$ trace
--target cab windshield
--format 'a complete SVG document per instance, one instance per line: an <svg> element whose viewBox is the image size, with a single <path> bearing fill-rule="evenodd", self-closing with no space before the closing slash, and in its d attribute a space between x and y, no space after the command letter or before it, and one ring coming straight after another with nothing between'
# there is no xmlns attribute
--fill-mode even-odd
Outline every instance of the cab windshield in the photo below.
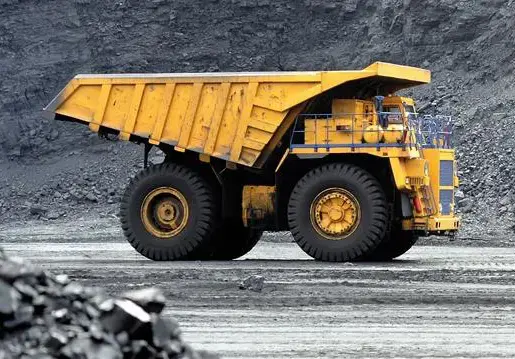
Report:
<svg viewBox="0 0 515 359"><path fill-rule="evenodd" d="M400 107L397 105L387 105L383 107L383 112L385 112L389 124L401 124L403 123L402 114Z"/></svg>
<svg viewBox="0 0 515 359"><path fill-rule="evenodd" d="M405 112L409 114L414 113L415 113L415 109L414 106L410 105L405 105L404 108L405 108Z"/></svg>
<svg viewBox="0 0 515 359"><path fill-rule="evenodd" d="M400 107L398 106L388 106L388 105L383 107L383 111L389 113L401 113Z"/></svg>

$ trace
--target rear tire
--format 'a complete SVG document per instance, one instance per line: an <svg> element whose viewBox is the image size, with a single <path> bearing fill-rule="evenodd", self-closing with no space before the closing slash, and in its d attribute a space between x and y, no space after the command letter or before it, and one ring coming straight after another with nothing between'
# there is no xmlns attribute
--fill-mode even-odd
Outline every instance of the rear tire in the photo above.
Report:
<svg viewBox="0 0 515 359"><path fill-rule="evenodd" d="M151 260L178 260L187 259L191 253L208 246L215 226L215 201L210 187L198 174L183 166L170 163L166 163L159 165L151 166L137 174L127 187L121 201L120 215L122 227L127 240L140 253Z"/></svg>
<svg viewBox="0 0 515 359"><path fill-rule="evenodd" d="M374 177L364 170L354 165L337 163L324 165L309 172L298 182L291 194L288 207L288 223L293 236L298 245L309 255L318 260L340 262L358 260L375 249L381 242L385 236L388 218L387 203L382 187ZM327 220L327 213L321 220L319 212L314 219L313 212L314 206L324 213L333 203L339 203L342 209L338 215L338 208ZM326 203L318 199L323 195L322 199L328 198ZM339 218L335 225L331 222L335 218ZM347 215L347 209L351 208L351 215ZM338 199L334 200L339 195L343 200ZM333 206L329 212L333 213ZM347 231L341 230L348 227Z"/></svg>
<svg viewBox="0 0 515 359"><path fill-rule="evenodd" d="M252 250L258 242L262 234L262 231L246 227L245 228L241 220L228 221L226 220L216 232L213 239L213 243L214 249L211 258L214 260L232 260L243 256Z"/></svg>

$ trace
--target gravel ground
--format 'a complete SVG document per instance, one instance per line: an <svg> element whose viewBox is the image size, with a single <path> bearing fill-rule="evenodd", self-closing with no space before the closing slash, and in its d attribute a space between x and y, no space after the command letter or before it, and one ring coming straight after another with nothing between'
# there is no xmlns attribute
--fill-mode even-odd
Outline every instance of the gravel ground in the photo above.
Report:
<svg viewBox="0 0 515 359"><path fill-rule="evenodd" d="M214 351L226 358L278 358L351 357L414 358L418 357L485 358L513 357L515 353L513 330L515 323L515 254L506 248L486 246L438 246L433 243L415 247L400 259L390 263L334 264L313 261L294 244L263 241L243 259L230 262L152 262L138 255L123 239L110 218L84 224L60 223L11 228L0 227L0 243L9 255L21 256L51 271L64 273L86 285L105 287L109 293L116 295L130 289L152 286L161 287L167 299L165 315L178 319L184 332L184 339L196 347ZM240 281L253 274L265 277L262 291L240 290Z"/></svg>

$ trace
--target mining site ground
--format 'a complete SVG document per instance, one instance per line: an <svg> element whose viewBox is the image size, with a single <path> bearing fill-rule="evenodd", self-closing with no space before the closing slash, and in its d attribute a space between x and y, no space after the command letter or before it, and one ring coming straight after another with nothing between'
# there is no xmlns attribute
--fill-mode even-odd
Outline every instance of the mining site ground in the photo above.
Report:
<svg viewBox="0 0 515 359"><path fill-rule="evenodd" d="M410 358L423 357L467 358L515 357L515 252L509 241L501 242L457 241L450 245L436 241L424 241L399 259L389 263L345 264L314 262L293 243L279 236L265 237L252 252L240 260L229 262L153 262L140 256L125 242L114 217L73 222L28 222L0 226L0 244L8 255L25 258L55 273L64 273L86 285L105 287L112 295L140 287L156 286L162 289L167 297L166 314L178 319L184 332L184 339L196 348L215 351L225 358L338 358L353 357ZM265 277L264 289L260 292L239 289L239 281L253 274Z"/></svg>

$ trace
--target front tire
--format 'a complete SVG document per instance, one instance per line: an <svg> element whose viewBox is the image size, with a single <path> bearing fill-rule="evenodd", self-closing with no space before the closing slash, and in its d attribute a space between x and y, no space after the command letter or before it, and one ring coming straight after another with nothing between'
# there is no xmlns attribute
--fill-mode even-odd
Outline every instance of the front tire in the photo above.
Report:
<svg viewBox="0 0 515 359"><path fill-rule="evenodd" d="M309 172L298 182L291 194L288 207L288 223L293 236L298 245L309 255L318 260L338 262L358 260L376 248L385 237L388 215L386 198L382 187L374 177L364 170L354 165L337 163L324 165Z"/></svg>
<svg viewBox="0 0 515 359"><path fill-rule="evenodd" d="M402 231L400 223L392 228L391 232L388 234L386 239L371 253L362 260L367 261L390 261L404 254L412 248L420 237L411 231Z"/></svg>
<svg viewBox="0 0 515 359"><path fill-rule="evenodd" d="M170 163L165 163L160 165L151 166L137 174L127 187L121 201L120 216L122 227L125 235L130 244L141 254L152 260L178 260L187 259L190 254L208 246L215 226L215 201L210 187L198 174L183 166Z"/></svg>

